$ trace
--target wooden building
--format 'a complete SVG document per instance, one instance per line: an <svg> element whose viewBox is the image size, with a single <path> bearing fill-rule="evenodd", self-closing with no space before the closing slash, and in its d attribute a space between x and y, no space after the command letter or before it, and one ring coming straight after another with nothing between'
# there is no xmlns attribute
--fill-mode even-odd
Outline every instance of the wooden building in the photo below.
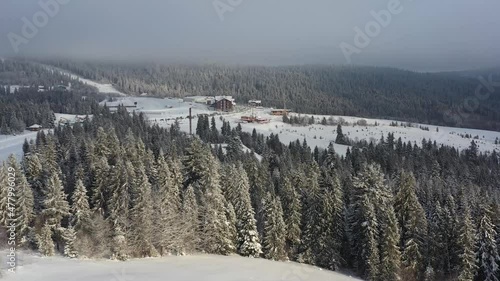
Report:
<svg viewBox="0 0 500 281"><path fill-rule="evenodd" d="M231 100L227 98L222 98L215 101L212 106L218 111L228 112L233 110L234 108L234 102Z"/></svg>
<svg viewBox="0 0 500 281"><path fill-rule="evenodd" d="M42 128L42 126L37 124L35 124L26 128L28 129L26 130L33 131L40 131Z"/></svg>
<svg viewBox="0 0 500 281"><path fill-rule="evenodd" d="M272 115L278 116L282 116L286 115L291 112L290 110L286 109L272 109L271 112Z"/></svg>

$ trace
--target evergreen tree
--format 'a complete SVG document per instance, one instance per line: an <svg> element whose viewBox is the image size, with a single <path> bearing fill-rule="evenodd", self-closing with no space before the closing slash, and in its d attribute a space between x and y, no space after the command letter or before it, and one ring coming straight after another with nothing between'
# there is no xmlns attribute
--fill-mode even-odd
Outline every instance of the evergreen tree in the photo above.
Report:
<svg viewBox="0 0 500 281"><path fill-rule="evenodd" d="M281 190L280 194L283 204L285 225L286 229L286 242L288 257L295 260L297 252L297 248L300 244L301 231L300 227L301 223L301 204L299 195L295 189L294 189L288 176L282 176Z"/></svg>
<svg viewBox="0 0 500 281"><path fill-rule="evenodd" d="M397 191L394 202L394 207L400 228L401 238L399 244L402 251L402 264L404 276L409 279L418 279L418 273L424 271L425 265L423 258L424 248L424 238L427 232L427 223L424 210L416 195L415 187L416 183L413 175L403 172L401 172L397 182Z"/></svg>
<svg viewBox="0 0 500 281"><path fill-rule="evenodd" d="M32 222L35 217L34 208L34 199L32 190L27 181L23 173L21 172L16 174L16 209L15 213L16 217L16 237L22 246L27 240L27 236L28 236L32 226Z"/></svg>
<svg viewBox="0 0 500 281"><path fill-rule="evenodd" d="M227 200L234 206L236 217L237 241L238 241L237 246L238 253L244 256L257 257L261 254L261 246L259 242L259 237L256 224L255 215L251 204L249 180L245 171L240 164L237 169L233 166L228 168L225 180L228 186L224 188Z"/></svg>
<svg viewBox="0 0 500 281"><path fill-rule="evenodd" d="M72 196L72 204L71 209L72 217L71 224L73 225L76 232L81 231L89 230L91 223L91 213L88 200L87 191L81 179L77 179L75 190Z"/></svg>
<svg viewBox="0 0 500 281"><path fill-rule="evenodd" d="M151 185L145 171L144 166L140 165L137 169L136 177L136 182L137 192L132 203L130 226L131 228L132 234L130 238L130 242L133 252L140 257L147 257L156 256L157 252L153 244L153 201L151 191Z"/></svg>
<svg viewBox="0 0 500 281"><path fill-rule="evenodd" d="M40 234L36 236L37 240L38 247L41 253L45 256L53 256L55 253L54 246L55 248L54 242L52 239L52 228L49 224L45 224L41 229Z"/></svg>
<svg viewBox="0 0 500 281"><path fill-rule="evenodd" d="M380 264L379 247L379 222L375 208L375 203L380 202L379 193L383 186L383 176L379 167L372 165L366 165L358 176L353 179L353 189L351 195L349 210L349 234L357 268L361 275L370 280L376 280L379 275L378 269Z"/></svg>
<svg viewBox="0 0 500 281"><path fill-rule="evenodd" d="M52 227L60 227L63 217L70 215L70 208L68 202L67 202L62 183L57 173L53 173L49 179L46 185L45 198L42 213L46 220L46 224Z"/></svg>
<svg viewBox="0 0 500 281"><path fill-rule="evenodd" d="M184 192L182 209L183 219L186 225L186 232L184 238L184 249L188 252L192 252L196 250L199 246L200 242L200 234L198 230L200 226L198 208L195 192L193 186L188 186Z"/></svg>
<svg viewBox="0 0 500 281"><path fill-rule="evenodd" d="M499 268L498 263L500 259L497 246L495 239L497 234L494 228L491 218L491 210L488 208L484 208L482 216L480 220L478 232L478 237L477 241L478 243L478 256L477 258L479 267L478 274L478 280L491 281L497 281L499 280L497 276Z"/></svg>
<svg viewBox="0 0 500 281"><path fill-rule="evenodd" d="M463 212L463 220L460 227L459 233L459 244L462 250L460 254L460 273L458 279L460 281L473 281L476 274L477 267L476 262L476 252L475 248L476 244L476 234L475 227L472 221L471 214L468 205L466 204Z"/></svg>
<svg viewBox="0 0 500 281"><path fill-rule="evenodd" d="M63 233L64 247L64 255L67 257L72 258L76 258L78 257L78 253L75 247L76 236L76 232L72 226L68 227L70 228L65 229Z"/></svg>
<svg viewBox="0 0 500 281"><path fill-rule="evenodd" d="M286 226L283 219L283 210L281 206L281 202L279 198L272 198L271 194L268 193L265 206L264 236L263 241L264 256L268 259L275 260L287 260L286 245Z"/></svg>

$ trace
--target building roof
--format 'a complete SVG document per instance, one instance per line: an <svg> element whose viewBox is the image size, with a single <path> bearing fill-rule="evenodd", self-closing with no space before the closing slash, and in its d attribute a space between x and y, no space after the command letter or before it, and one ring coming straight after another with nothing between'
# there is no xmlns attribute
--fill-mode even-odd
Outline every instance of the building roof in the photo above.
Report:
<svg viewBox="0 0 500 281"><path fill-rule="evenodd" d="M29 128L33 129L42 128L42 126L38 124L34 124L28 127Z"/></svg>

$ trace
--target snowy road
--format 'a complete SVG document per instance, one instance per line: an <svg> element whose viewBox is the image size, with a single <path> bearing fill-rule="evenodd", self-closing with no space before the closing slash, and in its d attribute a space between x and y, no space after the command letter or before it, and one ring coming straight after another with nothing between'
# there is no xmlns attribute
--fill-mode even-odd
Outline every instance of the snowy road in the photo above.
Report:
<svg viewBox="0 0 500 281"><path fill-rule="evenodd" d="M293 281L354 281L358 279L304 265L287 262L275 262L263 259L254 259L235 256L227 257L223 256L198 255L194 256L155 258L127 261L129 262L74 260L58 257L45 258L37 257L28 257L25 265L18 268L16 273L4 272L4 280L43 281L155 281L161 280L182 281L248 281L252 280L259 281L278 281L282 280Z"/></svg>
<svg viewBox="0 0 500 281"><path fill-rule="evenodd" d="M22 148L25 139L31 140L36 138L37 132L29 132L27 131L22 134L14 136L10 135L8 136L4 135L0 135L0 162L7 159L11 154L15 154L18 160L22 155Z"/></svg>

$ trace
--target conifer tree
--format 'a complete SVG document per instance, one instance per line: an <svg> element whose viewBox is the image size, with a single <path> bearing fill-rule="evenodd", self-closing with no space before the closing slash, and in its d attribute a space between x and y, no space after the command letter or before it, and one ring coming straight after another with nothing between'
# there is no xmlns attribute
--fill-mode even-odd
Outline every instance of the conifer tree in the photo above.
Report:
<svg viewBox="0 0 500 281"><path fill-rule="evenodd" d="M81 231L89 230L91 222L91 213L88 200L87 191L81 179L77 179L75 190L72 196L72 202L71 211L72 215L71 224L73 225L76 232Z"/></svg>
<svg viewBox="0 0 500 281"><path fill-rule="evenodd" d="M423 258L424 245L424 238L427 232L427 223L424 210L416 195L415 188L416 183L413 175L401 171L397 184L397 191L394 202L394 207L399 224L401 237L399 245L402 251L402 264L404 275L408 278L418 278L417 273L423 272L425 266Z"/></svg>
<svg viewBox="0 0 500 281"><path fill-rule="evenodd" d="M106 158L103 156L98 159L93 168L94 179L92 185L92 201L91 201L94 211L98 212L103 216L107 215L106 211L107 211L106 204L108 197L110 193L109 187L109 174L110 168Z"/></svg>
<svg viewBox="0 0 500 281"><path fill-rule="evenodd" d="M490 281L499 281L497 276L499 268L498 263L500 259L497 246L495 239L497 234L494 228L491 218L491 210L487 207L485 207L479 223L478 236L477 243L478 241L478 258L477 256L479 266L478 275L479 280Z"/></svg>
<svg viewBox="0 0 500 281"><path fill-rule="evenodd" d="M362 170L358 176L353 179L353 190L351 196L349 211L349 233L352 246L352 250L355 256L357 268L361 275L369 280L376 280L379 275L378 269L380 264L379 247L379 222L375 208L375 203L380 201L379 191L383 188L383 176L379 167L372 165L366 165Z"/></svg>
<svg viewBox="0 0 500 281"><path fill-rule="evenodd" d="M463 211L463 220L460 227L459 234L459 245L461 246L460 261L460 271L458 279L460 281L473 281L476 274L477 267L476 262L476 234L475 227L472 221L471 214L468 205L466 204Z"/></svg>
<svg viewBox="0 0 500 281"><path fill-rule="evenodd" d="M198 232L200 226L198 208L195 192L193 186L188 186L184 192L182 209L183 219L185 226L186 232L184 236L184 249L189 252L195 251L199 246L200 233Z"/></svg>
<svg viewBox="0 0 500 281"><path fill-rule="evenodd" d="M266 199L265 210L264 233L263 243L264 255L267 259L276 260L287 260L286 245L286 226L283 219L283 211L281 206L281 202L279 198L273 198L269 192Z"/></svg>
<svg viewBox="0 0 500 281"><path fill-rule="evenodd" d="M9 215L9 208L8 201L9 195L8 197L9 191L8 174L6 164L4 162L0 167L0 226L5 227L8 225Z"/></svg>
<svg viewBox="0 0 500 281"><path fill-rule="evenodd" d="M67 202L62 183L57 173L53 173L49 179L46 185L45 198L42 213L46 220L46 224L52 227L60 227L63 217L70 215L70 208L68 202Z"/></svg>
<svg viewBox="0 0 500 281"><path fill-rule="evenodd" d="M225 180L228 185L224 190L228 201L230 201L234 208L236 216L237 242L237 247L238 253L244 256L257 257L262 253L257 230L255 215L251 204L249 180L245 171L240 164L237 168L233 166L228 168Z"/></svg>
<svg viewBox="0 0 500 281"><path fill-rule="evenodd" d="M295 260L297 252L297 248L300 244L301 230L300 226L301 224L301 204L299 195L292 185L289 176L283 176L281 184L281 190L280 194L283 204L282 204L285 216L284 217L285 224L286 230L286 245L289 258Z"/></svg>
<svg viewBox="0 0 500 281"><path fill-rule="evenodd" d="M64 249L64 254L66 257L73 258L77 258L78 256L78 252L75 247L76 236L76 232L72 226L71 226L63 231Z"/></svg>
<svg viewBox="0 0 500 281"><path fill-rule="evenodd" d="M132 234L130 238L130 243L135 254L140 257L147 257L156 256L157 252L153 244L153 201L151 191L151 185L145 171L144 167L141 164L137 169L136 177L137 175L136 183L137 193L132 203L130 227L131 227Z"/></svg>
<svg viewBox="0 0 500 281"><path fill-rule="evenodd" d="M27 237L30 231L32 226L32 222L35 217L34 210L34 199L32 190L27 181L23 173L20 172L16 174L16 209L15 213L16 217L16 238L21 245L27 241Z"/></svg>
<svg viewBox="0 0 500 281"><path fill-rule="evenodd" d="M38 247L41 253L45 256L53 256L55 253L54 246L55 248L54 242L52 239L52 227L48 224L46 223L41 229L40 234L36 235Z"/></svg>
<svg viewBox="0 0 500 281"><path fill-rule="evenodd" d="M380 257L379 276L378 280L383 281L394 281L401 280L400 275L400 271L401 255L399 247L400 239L399 228L395 212L393 206L392 194L390 192L387 187L383 187L382 192L382 202L380 202L382 207L380 222Z"/></svg>

